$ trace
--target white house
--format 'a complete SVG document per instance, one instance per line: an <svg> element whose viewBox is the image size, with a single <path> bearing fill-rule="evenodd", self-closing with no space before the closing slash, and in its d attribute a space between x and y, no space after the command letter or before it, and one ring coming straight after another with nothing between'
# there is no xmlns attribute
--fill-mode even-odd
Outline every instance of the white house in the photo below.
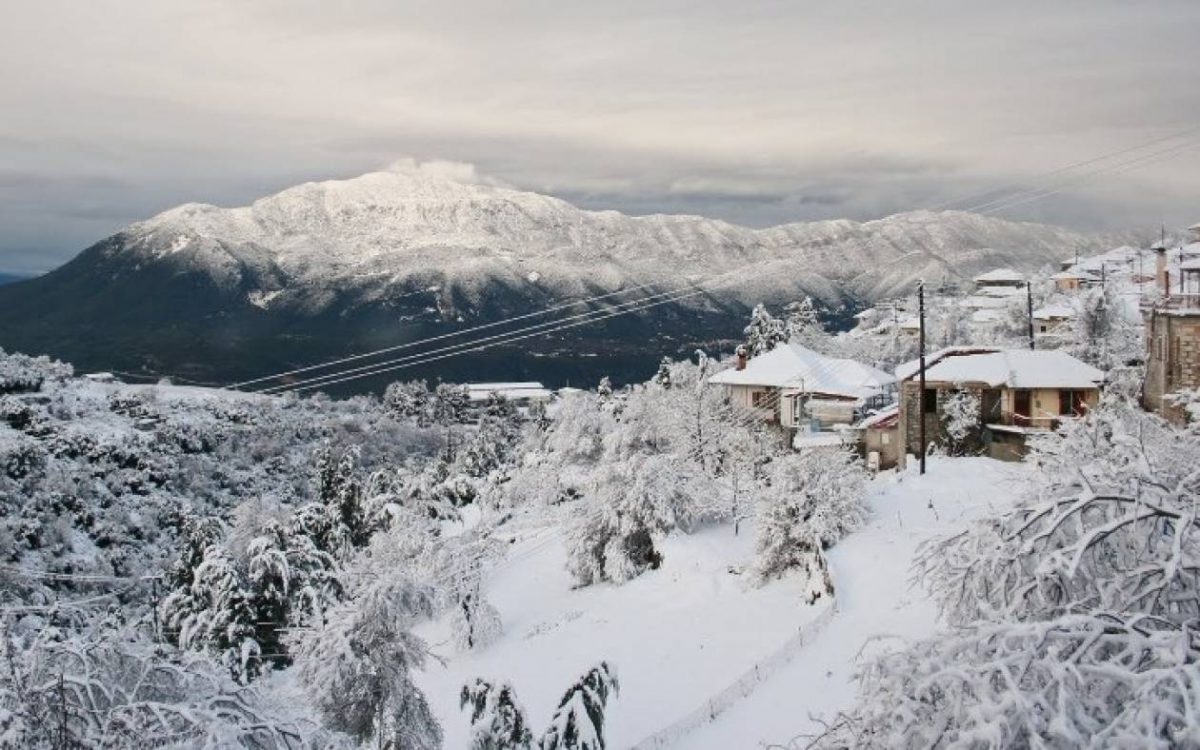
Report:
<svg viewBox="0 0 1200 750"><path fill-rule="evenodd" d="M1024 289L1026 281L1025 277L1017 271L1007 268L999 268L977 276L973 279L978 293L995 296L1004 296L1013 292L1011 290Z"/></svg>
<svg viewBox="0 0 1200 750"><path fill-rule="evenodd" d="M539 382L529 381L527 382L497 382L471 383L467 384L468 398L473 403L480 403L486 401L493 396L499 396L518 405L526 405L536 402L546 402L550 400L552 393Z"/></svg>
<svg viewBox="0 0 1200 750"><path fill-rule="evenodd" d="M870 410L884 407L895 400L896 382L893 375L852 360L826 357L796 343L787 343L751 359L738 367L715 374L708 382L725 386L734 404L784 428L810 431L855 422Z"/></svg>
<svg viewBox="0 0 1200 750"><path fill-rule="evenodd" d="M1061 334L1069 330L1070 326L1076 315L1075 309L1065 303L1052 303L1033 311L1033 319L1036 336Z"/></svg>

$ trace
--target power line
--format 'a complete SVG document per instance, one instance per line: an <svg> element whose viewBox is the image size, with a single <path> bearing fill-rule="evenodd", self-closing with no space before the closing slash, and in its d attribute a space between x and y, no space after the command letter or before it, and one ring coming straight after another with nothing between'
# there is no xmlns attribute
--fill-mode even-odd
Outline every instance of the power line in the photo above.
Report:
<svg viewBox="0 0 1200 750"><path fill-rule="evenodd" d="M1024 191L963 209L967 211L982 213L991 213L1059 193L1066 187L1099 175L1124 169L1144 166L1167 156L1200 144L1197 139L1190 139L1179 144L1147 154L1143 154L1131 159L1104 166L1060 180L1053 184Z"/></svg>
<svg viewBox="0 0 1200 750"><path fill-rule="evenodd" d="M428 356L445 352L458 353L488 348L477 346L486 342L495 341L497 345L530 337L526 336L512 338L514 334L532 331L546 335L571 326L562 325L568 321L584 319L580 325L653 306L649 303L662 298L661 304L696 295L702 291L693 291L687 294L677 295L682 291L696 289L691 284L617 305L612 310L594 310L563 318L520 328L486 337L475 339L393 359L314 377L294 383L262 389L260 393L280 392L317 387L328 384L331 379L355 373L363 373L362 378L400 367L393 367L383 370L375 369L388 365L410 362L414 365L446 357L432 357Z"/></svg>
<svg viewBox="0 0 1200 750"><path fill-rule="evenodd" d="M1196 126L1165 136L1070 164L1042 173L1031 178L1009 182L995 188L974 194L968 198L955 198L936 205L927 210L934 211L946 209L957 203L978 200L997 193L1014 188L1023 188L1022 192L1027 192L1029 182L1039 181L1086 166L1172 140L1200 132L1200 126ZM955 209L969 211L973 209Z"/></svg>
<svg viewBox="0 0 1200 750"><path fill-rule="evenodd" d="M655 288L650 284L641 284L624 289L560 304L529 313L438 335L345 357L327 362L316 364L232 384L228 387L237 389L245 386L307 372L372 357L474 332L491 328L508 323L540 316L548 313L598 301L640 290Z"/></svg>
<svg viewBox="0 0 1200 750"><path fill-rule="evenodd" d="M423 363L447 358L459 354L486 349L491 347L598 321L692 296L698 291L648 305L643 301L624 303L628 309L596 316L597 311L590 311L564 320L588 319L565 326L561 319L496 335L464 342L425 353L322 375L294 384L269 387L261 392L300 390L340 383L406 368L415 365L405 363L419 361ZM1178 144L1171 148L1081 174L1059 185L1057 189L1048 191L1045 187L1029 190L998 200L981 204L975 209L988 209L980 212L989 213L1046 197L1060 191L1064 185L1077 183L1115 169L1142 165L1189 146ZM295 373L310 371L406 348L453 336L463 335L468 332L510 323L517 320L537 316L583 303L588 300L580 300L539 311L425 339L291 371ZM1151 145L1178 138L1181 134L1154 140L1140 146L1125 149L1052 171L1051 175L1141 149ZM744 267L716 275L712 279L748 270ZM240 385L269 380L283 375L277 375L244 382ZM593 300L625 293L632 289L597 296ZM517 337L512 334L535 329L544 329ZM673 292L661 292L646 299L668 295ZM1199 127L1182 132L1188 134L1200 129ZM651 288L649 284L634 288ZM696 286L713 281L700 281ZM427 357L432 352L440 356ZM781 262L781 258L770 262ZM495 341L484 345L484 341Z"/></svg>

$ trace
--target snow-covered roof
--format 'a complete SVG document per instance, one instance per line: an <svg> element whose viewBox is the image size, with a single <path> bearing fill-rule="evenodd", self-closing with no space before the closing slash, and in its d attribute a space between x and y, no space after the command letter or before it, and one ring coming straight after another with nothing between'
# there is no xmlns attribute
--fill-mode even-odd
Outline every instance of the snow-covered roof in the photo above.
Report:
<svg viewBox="0 0 1200 750"><path fill-rule="evenodd" d="M1180 270L1187 271L1200 271L1200 258L1193 258L1183 262L1183 263L1179 265Z"/></svg>
<svg viewBox="0 0 1200 750"><path fill-rule="evenodd" d="M872 427L886 427L898 420L899 412L899 406L896 405L882 410L859 421L854 427L856 429L864 429Z"/></svg>
<svg viewBox="0 0 1200 750"><path fill-rule="evenodd" d="M531 400L545 400L550 398L551 392L539 382L534 381L519 382L471 383L467 385L469 400L474 401L485 401L494 394L510 400L526 399Z"/></svg>
<svg viewBox="0 0 1200 750"><path fill-rule="evenodd" d="M1005 268L999 268L979 275L974 278L975 283L979 284L1000 283L1010 283L1025 282L1025 277L1021 274L1013 269Z"/></svg>
<svg viewBox="0 0 1200 750"><path fill-rule="evenodd" d="M833 432L798 432L793 436L792 445L795 450L802 450L811 448L834 447L839 447L845 444L845 441L841 435Z"/></svg>
<svg viewBox="0 0 1200 750"><path fill-rule="evenodd" d="M1036 319L1047 320L1074 318L1075 312L1071 306L1061 303L1053 303L1045 306L1034 311L1032 316Z"/></svg>
<svg viewBox="0 0 1200 750"><path fill-rule="evenodd" d="M1190 231L1200 231L1200 222L1196 222L1198 223L1192 225L1187 229Z"/></svg>
<svg viewBox="0 0 1200 750"><path fill-rule="evenodd" d="M822 393L855 398L866 398L874 395L882 388L894 382L894 378L885 372L852 360L827 357L795 343L780 344L775 349L750 359L743 370L727 369L709 378L710 383L729 385L747 385L771 387L790 387L806 393Z"/></svg>
<svg viewBox="0 0 1200 750"><path fill-rule="evenodd" d="M1103 381L1105 373L1058 350L1007 350L997 352L949 357L926 369L926 381L957 383L982 383L991 387L1030 388L1093 388Z"/></svg>
<svg viewBox="0 0 1200 750"><path fill-rule="evenodd" d="M989 323L996 322L1002 319L1003 315L999 310L993 309L978 309L973 311L970 317L971 321L977 323Z"/></svg>
<svg viewBox="0 0 1200 750"><path fill-rule="evenodd" d="M999 349L992 347L968 346L951 346L926 354L926 372L934 364L948 357L997 352ZM904 380L917 374L920 366L920 359L915 359L896 366L895 373L897 380Z"/></svg>

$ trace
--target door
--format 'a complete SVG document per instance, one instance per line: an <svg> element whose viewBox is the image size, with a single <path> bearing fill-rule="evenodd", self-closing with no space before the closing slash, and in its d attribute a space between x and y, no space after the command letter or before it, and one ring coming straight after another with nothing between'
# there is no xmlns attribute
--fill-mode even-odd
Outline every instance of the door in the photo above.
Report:
<svg viewBox="0 0 1200 750"><path fill-rule="evenodd" d="M1026 426L1030 424L1031 408L1031 392L1028 390L1015 390L1013 402L1013 418L1014 424Z"/></svg>

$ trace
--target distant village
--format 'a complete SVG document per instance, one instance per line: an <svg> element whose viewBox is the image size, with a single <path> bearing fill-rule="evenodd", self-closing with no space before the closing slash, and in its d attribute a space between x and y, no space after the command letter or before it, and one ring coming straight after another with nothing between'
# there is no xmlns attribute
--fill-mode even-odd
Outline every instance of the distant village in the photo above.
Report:
<svg viewBox="0 0 1200 750"><path fill-rule="evenodd" d="M1052 272L1027 276L1003 267L975 276L972 291L927 290L923 322L913 299L878 304L858 314L856 328L835 338L875 357L898 344L918 348L924 335L927 353L886 370L857 358L828 356L792 337L755 356L743 346L734 368L715 374L709 381L726 387L733 402L788 434L795 449L826 445L854 445L873 469L893 468L930 449L1016 460L1023 456L1028 438L1055 429L1062 420L1079 416L1095 405L1105 387L1134 388L1143 407L1179 424L1188 419L1180 393L1200 387L1200 225L1196 224L1181 243L1159 242L1148 248L1120 247L1098 256L1065 260ZM1136 382L1115 382L1132 374Z"/></svg>
<svg viewBox="0 0 1200 750"><path fill-rule="evenodd" d="M1200 387L1200 227L1197 223L1180 242L1159 241L1147 248L1123 246L1093 257L1075 257L1030 275L998 267L974 277L971 288L924 289L923 311L915 297L879 303L856 314L855 328L832 336L821 331L811 304L789 319L774 319L760 306L745 333L760 340L738 347L732 366L709 377L708 383L723 387L731 403L750 418L774 430L797 451L830 446L854 447L873 471L904 466L913 457L936 450L1017 461L1024 455L1029 439L1095 407L1104 388L1130 389L1144 407L1179 425L1189 419L1181 393ZM548 403L579 389L566 388L557 394L535 382L470 384L473 402L498 395L523 407Z"/></svg>

